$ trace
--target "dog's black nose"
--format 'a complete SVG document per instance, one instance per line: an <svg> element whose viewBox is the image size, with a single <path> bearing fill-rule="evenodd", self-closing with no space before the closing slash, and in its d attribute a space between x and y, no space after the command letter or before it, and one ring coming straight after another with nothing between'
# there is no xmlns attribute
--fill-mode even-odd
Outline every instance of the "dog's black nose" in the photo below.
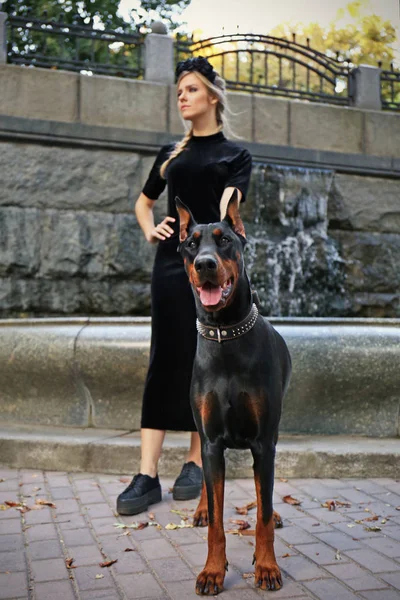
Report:
<svg viewBox="0 0 400 600"><path fill-rule="evenodd" d="M194 265L197 272L213 271L217 270L218 264L214 256L210 255L202 255L204 256L199 256L195 261Z"/></svg>

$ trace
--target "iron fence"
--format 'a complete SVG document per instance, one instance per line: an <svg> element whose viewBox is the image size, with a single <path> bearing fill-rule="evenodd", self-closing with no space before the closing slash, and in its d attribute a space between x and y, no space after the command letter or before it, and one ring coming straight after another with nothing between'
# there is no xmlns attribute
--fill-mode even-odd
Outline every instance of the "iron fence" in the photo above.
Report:
<svg viewBox="0 0 400 600"><path fill-rule="evenodd" d="M400 70L395 70L393 64L390 65L390 70L382 70L381 75L381 92L382 108L387 110L400 111Z"/></svg>
<svg viewBox="0 0 400 600"><path fill-rule="evenodd" d="M207 57L226 82L228 89L258 92L272 95L306 99L314 101L346 105L350 103L349 73L351 68L348 63L326 55L311 48L307 39L307 45L297 44L295 33L291 41L270 36L237 33L232 35L223 35L195 42L178 38L176 44L176 59L180 60L193 56L202 55Z"/></svg>
<svg viewBox="0 0 400 600"><path fill-rule="evenodd" d="M85 71L93 73L135 78L143 77L144 67L144 36L139 33L130 33L105 29L95 28L92 23L85 25L64 23L62 19L56 21L37 18L17 16L9 16L7 22L8 31L7 40L7 50L8 62L21 65L62 69L81 72Z"/></svg>

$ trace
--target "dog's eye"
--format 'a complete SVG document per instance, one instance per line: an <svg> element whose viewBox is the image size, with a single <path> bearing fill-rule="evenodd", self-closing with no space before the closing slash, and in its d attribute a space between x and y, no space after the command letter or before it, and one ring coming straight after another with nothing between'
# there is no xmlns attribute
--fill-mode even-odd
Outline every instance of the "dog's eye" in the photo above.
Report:
<svg viewBox="0 0 400 600"><path fill-rule="evenodd" d="M225 246L229 244L231 240L228 237L224 236L220 238L220 245Z"/></svg>
<svg viewBox="0 0 400 600"><path fill-rule="evenodd" d="M197 246L195 241L192 240L188 242L187 246L191 249L195 249Z"/></svg>

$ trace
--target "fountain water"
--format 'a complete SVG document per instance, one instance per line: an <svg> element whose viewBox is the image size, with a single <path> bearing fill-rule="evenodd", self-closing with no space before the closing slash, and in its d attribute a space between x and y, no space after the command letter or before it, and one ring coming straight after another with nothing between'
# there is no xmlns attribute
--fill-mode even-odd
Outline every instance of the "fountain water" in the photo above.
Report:
<svg viewBox="0 0 400 600"><path fill-rule="evenodd" d="M343 314L346 303L344 291L344 262L339 255L335 242L328 236L328 198L334 175L333 171L277 166L256 162L253 167L252 180L248 200L242 207L242 215L245 221L248 244L246 248L246 264L252 282L259 295L263 314L275 316L332 316Z"/></svg>

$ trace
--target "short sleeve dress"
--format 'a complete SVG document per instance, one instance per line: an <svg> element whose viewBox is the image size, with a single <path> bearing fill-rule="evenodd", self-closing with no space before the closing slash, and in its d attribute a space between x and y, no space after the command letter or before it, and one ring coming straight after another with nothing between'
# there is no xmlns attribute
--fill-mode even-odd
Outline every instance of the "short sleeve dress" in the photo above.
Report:
<svg viewBox="0 0 400 600"><path fill-rule="evenodd" d="M168 165L164 179L160 174L160 168L173 149L173 144L162 147L155 161L143 190L148 199L156 200L168 183L168 214L177 220L169 225L175 230L172 236L158 244L152 276L151 295L152 332L151 337L150 363L145 385L142 408L141 428L182 431L196 431L189 399L190 384L197 339L195 302L180 254L177 250L179 242L179 220L175 204L175 196L179 197L189 208L198 224L220 221L220 200L226 186L240 189L244 202L248 188L252 163L250 153L225 137L222 131L209 136L192 136L184 150Z"/></svg>

